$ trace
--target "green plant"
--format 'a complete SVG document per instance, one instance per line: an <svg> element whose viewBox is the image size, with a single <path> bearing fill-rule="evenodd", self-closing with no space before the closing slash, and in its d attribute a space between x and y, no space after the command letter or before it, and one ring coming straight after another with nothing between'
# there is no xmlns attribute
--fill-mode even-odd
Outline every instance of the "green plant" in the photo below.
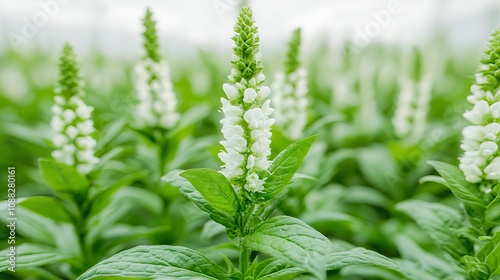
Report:
<svg viewBox="0 0 500 280"><path fill-rule="evenodd" d="M231 241L226 247L239 251L238 268L235 268L228 257L223 257L227 265L227 270L200 252L185 247L163 245L135 247L117 254L101 262L81 275L79 279L111 278L168 279L291 279L301 274L309 274L319 279L326 279L325 271L356 265L376 265L398 271L397 266L389 259L367 249L333 245L327 238L300 220L287 216L272 216L275 209L273 201L291 181L316 137L312 136L296 142L283 151L270 162L267 158L270 154L270 130L274 120L268 116L272 111L269 100L265 99L270 90L263 85L265 78L262 72L261 56L258 49L259 39L251 10L243 7L235 27L233 67L228 83L223 86L228 99L222 98L224 118L221 122L225 140L221 142L225 149L218 155L224 164L220 172L206 168L169 172L163 179L176 187L215 222L223 226Z"/></svg>
<svg viewBox="0 0 500 280"><path fill-rule="evenodd" d="M418 201L407 201L398 205L399 209L413 218L428 234L435 243L447 253L450 265L457 275L466 275L467 279L479 280L498 279L500 274L500 233L497 228L500 224L500 171L498 146L500 137L500 129L498 108L500 104L498 70L500 66L500 29L493 33L476 77L476 82L471 88L472 94L466 99L474 105L473 109L464 113L464 117L474 125L463 128L463 141L461 147L464 151L458 167L446 163L433 161L429 163L434 167L441 177L433 176L426 177L423 181L432 181L446 186L460 202L463 211L459 211L441 204ZM425 261L425 257L417 261ZM437 278L435 273L433 277Z"/></svg>

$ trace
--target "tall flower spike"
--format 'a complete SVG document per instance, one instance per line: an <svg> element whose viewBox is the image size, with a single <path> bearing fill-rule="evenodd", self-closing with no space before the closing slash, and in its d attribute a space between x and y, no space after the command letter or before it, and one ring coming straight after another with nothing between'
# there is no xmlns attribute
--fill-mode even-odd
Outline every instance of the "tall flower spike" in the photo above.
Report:
<svg viewBox="0 0 500 280"><path fill-rule="evenodd" d="M463 116L473 125L465 127L462 132L463 136L461 147L464 153L460 160L459 168L463 171L467 181L474 183L485 183L486 188L489 183L497 183L500 179L500 153L499 149L500 135L500 90L499 86L500 82L500 29L498 29L492 35L478 71L475 76L475 83L471 87L471 94L466 98L473 106L472 110L466 111Z"/></svg>
<svg viewBox="0 0 500 280"><path fill-rule="evenodd" d="M254 23L252 12L249 7L243 7L234 28L236 35L232 38L235 43L231 73L228 77L229 81L222 86L227 98L221 98L224 117L221 121L224 140L220 142L225 149L218 154L223 163L221 172L234 184L252 193L263 191L264 178L268 175L269 162L268 157L271 153L270 148L271 127L275 121L270 116L274 110L270 107L270 100L265 98L271 93L269 87L261 85L265 82L265 77L262 73L261 55L259 51L259 43L258 30Z"/></svg>
<svg viewBox="0 0 500 280"><path fill-rule="evenodd" d="M134 79L137 95L139 102L136 109L137 115L137 120L140 126L145 127L157 127L167 129L172 128L178 121L179 115L176 111L177 101L171 81L169 69L166 61L160 55L156 27L156 23L153 18L152 12L148 8L143 23L145 29L143 33L146 55L140 63L135 68L135 75Z"/></svg>
<svg viewBox="0 0 500 280"><path fill-rule="evenodd" d="M53 158L58 161L76 167L79 172L83 174L88 174L99 160L94 155L94 150L96 143L95 139L91 135L94 131L94 124L91 118L93 107L86 105L81 99L84 94L82 90L82 83L76 61L76 57L72 48L69 44L65 44L60 61L60 78L57 86L55 90L55 104L51 108L54 115L51 122L51 127L54 133L52 141L55 149L52 153Z"/></svg>
<svg viewBox="0 0 500 280"><path fill-rule="evenodd" d="M287 58L285 64L285 72L277 72L272 86L274 94L272 98L275 109L276 124L282 128L285 133L292 139L299 139L302 135L303 130L307 122L307 108L308 102L306 95L308 91L307 82L307 71L300 67L299 54L301 39L301 29L297 28L294 32L288 48Z"/></svg>

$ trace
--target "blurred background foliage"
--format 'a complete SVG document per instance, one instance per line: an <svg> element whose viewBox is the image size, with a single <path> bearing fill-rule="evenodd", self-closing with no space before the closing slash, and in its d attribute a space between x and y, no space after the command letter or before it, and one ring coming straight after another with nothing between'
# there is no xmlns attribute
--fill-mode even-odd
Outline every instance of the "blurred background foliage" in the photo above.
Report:
<svg viewBox="0 0 500 280"><path fill-rule="evenodd" d="M348 41L334 44L325 38L302 55L303 66L309 71L309 120L304 135L320 134L300 172L303 176L296 178L276 207L278 212L300 218L330 238L344 241L374 250L392 258L411 259L413 244L440 258L444 255L410 219L393 207L399 202L411 199L439 202L458 208L458 202L445 187L431 182L419 183L420 178L435 173L426 161L437 160L457 165L461 129L466 125L461 115L468 106L466 99L481 52L479 48L456 48L446 39L446 30L438 30L434 36L417 46L410 47L384 42L374 42L360 50ZM137 104L132 82L133 67L140 57L116 57L97 49L78 54L86 94L85 101L95 108L93 115L98 143L97 155L107 158L97 180L98 185L118 184L146 189L161 203L159 209L148 209L146 201L140 208L129 208L114 223L114 229L109 229L109 237L125 225L159 229L155 231L137 231L137 237L99 255L95 262L117 251L140 244L177 244L199 249L220 261L219 251L230 249L216 245L228 242L220 228L186 201L173 187L161 182L154 144L127 125L135 119L131 109ZM53 89L58 75L57 58L53 52L42 48L20 53L7 48L0 50L0 164L3 170L15 165L17 172L17 197L54 195L42 179L36 163L39 158L50 157L50 107L53 102ZM177 128L170 132L167 148L167 170L201 167L219 168L217 154L220 150L220 99L223 95L222 86L229 72L230 53L226 51L199 47L189 55L180 56L168 50L168 43L163 45L163 54L169 64L182 118ZM392 122L396 110L401 78L408 77L418 81L423 75L431 81L431 96L424 135L419 141L409 141L396 136ZM386 271L368 267L331 272L331 279L400 279ZM285 45L284 41L271 52L263 52L264 73L270 86L275 72L283 67ZM274 155L292 143L278 128L273 128L272 150ZM8 228L0 227L0 239L7 240ZM7 198L6 188L0 188L0 197ZM13 275L2 274L2 279L12 279ZM2 241L0 249L6 249L7 243ZM413 253L421 251L415 246Z"/></svg>

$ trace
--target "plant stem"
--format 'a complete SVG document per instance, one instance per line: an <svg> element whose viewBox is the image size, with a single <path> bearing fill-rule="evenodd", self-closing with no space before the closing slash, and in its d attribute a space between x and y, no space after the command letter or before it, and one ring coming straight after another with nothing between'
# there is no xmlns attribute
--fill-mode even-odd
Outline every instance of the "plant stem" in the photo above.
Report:
<svg viewBox="0 0 500 280"><path fill-rule="evenodd" d="M246 247L243 243L241 243L241 247L240 262L240 270L243 275L245 275L248 267L250 251Z"/></svg>

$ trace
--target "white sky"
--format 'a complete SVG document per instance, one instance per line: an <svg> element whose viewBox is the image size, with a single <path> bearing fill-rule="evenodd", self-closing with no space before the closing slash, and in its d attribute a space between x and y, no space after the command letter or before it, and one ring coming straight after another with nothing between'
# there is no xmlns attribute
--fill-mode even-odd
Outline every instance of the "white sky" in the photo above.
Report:
<svg viewBox="0 0 500 280"><path fill-rule="evenodd" d="M390 16L376 34L370 37L370 41L384 41L405 44L423 43L440 26L446 26L453 42L456 46L482 45L493 28L500 26L500 0L351 0L347 1L333 0L250 0L259 28L263 48L281 47L288 39L292 29L299 26L303 28L305 47L310 47L323 36L327 36L331 42L339 44L345 39L358 36L360 31L374 25L376 14L383 10L387 11L391 1L399 2L401 11ZM140 33L142 28L140 21L146 7L151 7L158 22L158 26L164 47L177 51L185 50L195 46L213 46L227 50L232 46L230 39L236 13L236 0L57 0L68 4L59 5L53 15L48 17L47 23L36 31L23 45L21 50L42 46L49 51L68 41L80 49L99 48L111 54L122 55L140 51ZM23 20L27 19L32 22L34 16L39 15L44 11L40 3L55 3L56 0L2 0L0 4L0 48L9 47L8 33L21 35L26 24Z"/></svg>

